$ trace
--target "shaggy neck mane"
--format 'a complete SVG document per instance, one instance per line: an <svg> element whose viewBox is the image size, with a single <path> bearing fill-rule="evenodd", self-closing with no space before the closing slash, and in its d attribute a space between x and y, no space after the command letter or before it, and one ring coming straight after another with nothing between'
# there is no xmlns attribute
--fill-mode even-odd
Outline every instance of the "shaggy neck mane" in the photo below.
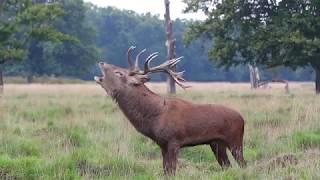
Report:
<svg viewBox="0 0 320 180"><path fill-rule="evenodd" d="M158 95L154 93L150 90L144 85L139 85L129 91L126 89L122 89L114 91L111 94L112 98L117 102L119 106L122 111L137 130L144 134L148 136L152 136L152 130L153 124L155 124L162 111L165 106L165 98Z"/></svg>

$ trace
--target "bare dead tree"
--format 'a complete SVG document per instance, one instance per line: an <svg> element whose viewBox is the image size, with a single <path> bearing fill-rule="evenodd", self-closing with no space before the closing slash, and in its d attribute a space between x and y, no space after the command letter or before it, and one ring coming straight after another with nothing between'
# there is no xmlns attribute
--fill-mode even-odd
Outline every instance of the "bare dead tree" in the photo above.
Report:
<svg viewBox="0 0 320 180"><path fill-rule="evenodd" d="M165 6L165 13L164 18L165 16L166 33L167 41L166 40L167 52L167 60L173 59L176 57L175 50L176 46L175 43L176 41L173 36L173 25L170 16L170 1L168 0L164 0ZM175 94L176 92L175 82L173 78L171 76L167 76L167 93L171 94ZM176 66L173 66L171 67L173 71L176 69Z"/></svg>
<svg viewBox="0 0 320 180"><path fill-rule="evenodd" d="M4 84L3 79L3 73L2 68L0 63L0 97L3 92L3 88ZM6 0L0 0L0 19L2 15L2 12L4 5L6 2Z"/></svg>
<svg viewBox="0 0 320 180"><path fill-rule="evenodd" d="M253 65L249 64L248 67L249 65L250 78L251 88L254 89L258 88L260 86L258 86L260 79L259 71L257 66L255 65Z"/></svg>
<svg viewBox="0 0 320 180"><path fill-rule="evenodd" d="M270 80L264 81L260 80L260 76L258 67L255 65L253 65L249 64L250 79L251 87L252 89L256 89L261 87L265 87L270 83L281 83L285 84L285 86L284 88L286 93L289 93L289 82L286 80L278 79L274 77Z"/></svg>

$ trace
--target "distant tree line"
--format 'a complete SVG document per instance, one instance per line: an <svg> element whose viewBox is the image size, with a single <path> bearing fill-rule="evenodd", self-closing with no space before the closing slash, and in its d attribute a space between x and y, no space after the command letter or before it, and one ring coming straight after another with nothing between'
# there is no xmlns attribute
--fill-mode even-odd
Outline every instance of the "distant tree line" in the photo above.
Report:
<svg viewBox="0 0 320 180"><path fill-rule="evenodd" d="M110 7L102 8L86 3L81 0L43 0L39 1L25 0L18 1L12 0L2 0L0 6L0 73L4 72L5 76L25 76L31 83L34 76L41 76L72 77L90 80L97 71L97 61L104 61L127 68L126 53L127 48L134 44L139 49L147 48L148 52L159 51L161 56L153 63L159 63L165 61L166 51L165 43L166 39L164 21L157 16L149 14L138 14L132 11L122 10ZM185 56L178 70L186 70L185 77L188 81L229 81L236 82L249 80L248 66L242 63L229 65L227 70L220 68L218 61L208 61L208 52L210 57L210 47L216 43L199 38L186 48L184 44L184 34L188 37L187 26L196 22L178 19L174 21L174 34L176 38L177 56ZM304 81L313 79L312 68L307 66L293 70L286 68L266 69L261 71L262 79L281 78L288 80ZM156 75L153 80L163 80L166 78ZM223 48L223 40L217 44Z"/></svg>

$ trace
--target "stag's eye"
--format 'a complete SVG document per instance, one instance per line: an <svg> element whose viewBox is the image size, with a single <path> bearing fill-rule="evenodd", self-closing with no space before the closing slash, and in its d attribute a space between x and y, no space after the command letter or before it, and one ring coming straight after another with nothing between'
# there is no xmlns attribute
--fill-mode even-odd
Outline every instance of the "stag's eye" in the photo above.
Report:
<svg viewBox="0 0 320 180"><path fill-rule="evenodd" d="M116 76L121 77L124 75L120 72L116 71L117 72L114 72Z"/></svg>

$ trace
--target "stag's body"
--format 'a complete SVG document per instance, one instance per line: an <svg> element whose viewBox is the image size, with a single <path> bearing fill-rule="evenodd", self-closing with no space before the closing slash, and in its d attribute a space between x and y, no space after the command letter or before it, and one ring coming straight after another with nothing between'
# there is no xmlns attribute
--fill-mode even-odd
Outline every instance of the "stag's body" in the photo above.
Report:
<svg viewBox="0 0 320 180"><path fill-rule="evenodd" d="M111 89L105 88L110 96L117 102L121 110L136 129L144 135L150 138L161 147L163 158L163 166L166 174L174 174L176 169L177 157L180 148L190 146L205 144L209 144L219 163L223 167L229 167L230 163L227 156L226 149L228 148L241 167L245 167L245 162L243 158L243 145L244 121L241 115L237 112L224 106L209 104L196 104L173 97L164 97L154 93L147 88L143 83L131 87L126 85ZM106 74L113 69L119 70L121 68L106 64L101 64L102 68ZM125 81L132 81L127 76ZM98 80L96 81L102 83L102 80Z"/></svg>

